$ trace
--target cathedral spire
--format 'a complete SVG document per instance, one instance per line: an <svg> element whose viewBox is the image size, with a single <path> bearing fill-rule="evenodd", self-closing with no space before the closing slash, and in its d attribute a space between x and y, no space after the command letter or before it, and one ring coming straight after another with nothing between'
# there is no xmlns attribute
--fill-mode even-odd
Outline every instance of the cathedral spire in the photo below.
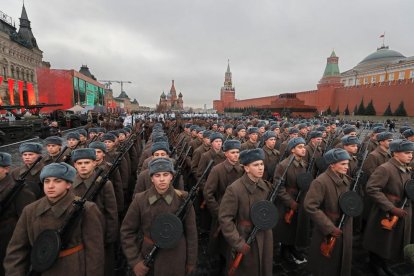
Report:
<svg viewBox="0 0 414 276"><path fill-rule="evenodd" d="M228 60L227 73L230 73L230 69L229 58Z"/></svg>
<svg viewBox="0 0 414 276"><path fill-rule="evenodd" d="M224 89L224 90L229 91L233 91L234 89L232 83L232 74L230 70L230 68L229 59L228 62L227 71L225 73Z"/></svg>
<svg viewBox="0 0 414 276"><path fill-rule="evenodd" d="M24 3L23 3L21 16L20 19L20 24L18 33L19 37L23 40L24 45L31 48L38 48L38 46L35 38L32 32L31 28L31 24L26 11Z"/></svg>

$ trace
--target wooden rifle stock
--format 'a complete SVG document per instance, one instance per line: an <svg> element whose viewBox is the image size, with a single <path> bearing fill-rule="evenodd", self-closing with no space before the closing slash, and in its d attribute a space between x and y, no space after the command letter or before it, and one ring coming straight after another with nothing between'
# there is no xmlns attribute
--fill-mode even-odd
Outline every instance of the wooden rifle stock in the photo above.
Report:
<svg viewBox="0 0 414 276"><path fill-rule="evenodd" d="M397 224L399 217L395 215L394 215L390 218L385 218L381 220L381 225L383 229L388 230L390 231L394 229ZM401 207L399 208L403 210L408 200L406 196Z"/></svg>
<svg viewBox="0 0 414 276"><path fill-rule="evenodd" d="M336 237L331 236L327 238L326 237L326 241L321 243L320 248L321 254L326 257L328 258L332 256L331 255L336 243Z"/></svg>
<svg viewBox="0 0 414 276"><path fill-rule="evenodd" d="M292 155L287 166L279 180L279 181L275 179L274 182L278 181L278 183L274 183L273 185L273 189L269 195L267 199L268 201L273 202L275 200L277 192L279 188L283 182L283 180L290 166L293 162L294 158L294 155ZM230 267L228 274L230 276L234 275L235 272L239 266L243 256L243 253L239 252L238 252L235 258L231 264ZM246 244L250 246L251 244L255 239L256 235L259 230L258 226L254 226L252 231L249 235L248 240L247 238Z"/></svg>

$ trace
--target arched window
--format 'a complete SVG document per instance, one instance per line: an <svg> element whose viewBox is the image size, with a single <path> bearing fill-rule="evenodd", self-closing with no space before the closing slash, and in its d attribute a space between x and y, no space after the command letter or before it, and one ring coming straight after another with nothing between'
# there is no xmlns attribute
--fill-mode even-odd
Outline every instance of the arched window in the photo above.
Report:
<svg viewBox="0 0 414 276"><path fill-rule="evenodd" d="M11 77L14 78L15 77L14 72L15 74L14 70L14 66L12 64L11 69Z"/></svg>
<svg viewBox="0 0 414 276"><path fill-rule="evenodd" d="M20 77L20 70L17 66L16 73L16 77L19 81Z"/></svg>

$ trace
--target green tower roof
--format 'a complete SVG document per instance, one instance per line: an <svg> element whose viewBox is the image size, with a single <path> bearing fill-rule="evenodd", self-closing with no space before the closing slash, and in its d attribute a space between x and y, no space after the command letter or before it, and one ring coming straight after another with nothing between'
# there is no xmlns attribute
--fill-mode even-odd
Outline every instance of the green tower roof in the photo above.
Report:
<svg viewBox="0 0 414 276"><path fill-rule="evenodd" d="M328 59L326 67L324 72L323 77L336 76L340 75L339 67L337 62L333 62L329 59L333 58L337 58L337 57L334 50L333 50L329 58Z"/></svg>

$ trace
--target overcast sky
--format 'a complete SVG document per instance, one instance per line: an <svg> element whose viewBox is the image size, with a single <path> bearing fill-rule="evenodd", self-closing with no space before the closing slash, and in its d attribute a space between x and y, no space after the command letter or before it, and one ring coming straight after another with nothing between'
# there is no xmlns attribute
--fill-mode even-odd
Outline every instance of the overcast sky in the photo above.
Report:
<svg viewBox="0 0 414 276"><path fill-rule="evenodd" d="M314 89L324 71L326 60L333 48L339 57L340 72L350 69L381 45L379 37L385 30L385 44L407 56L414 55L412 34L414 1L407 0L343 1L321 0L270 0L264 1L202 0L69 0L26 0L25 5L38 45L44 53L44 60L50 62L54 69L79 69L82 64L87 64L97 79L128 80L133 84L125 84L124 89L131 98L136 98L141 105L155 106L162 91L169 92L171 80L175 80L177 92L182 92L185 106L212 107L212 101L219 98L220 89L224 81L224 75L229 58L237 97L241 99ZM21 13L22 2L17 0L2 0L0 10L12 17L17 23ZM120 94L120 86L113 85L114 95Z"/></svg>

